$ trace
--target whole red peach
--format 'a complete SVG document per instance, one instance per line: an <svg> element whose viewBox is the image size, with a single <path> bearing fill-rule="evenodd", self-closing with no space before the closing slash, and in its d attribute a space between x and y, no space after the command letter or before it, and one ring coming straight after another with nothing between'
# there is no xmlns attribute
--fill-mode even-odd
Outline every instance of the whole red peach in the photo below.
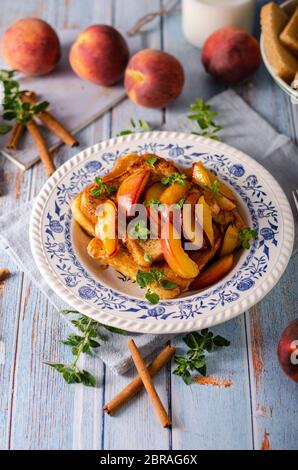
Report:
<svg viewBox="0 0 298 470"><path fill-rule="evenodd" d="M129 97L135 103L145 107L154 108L160 108L165 107L178 97L182 90L184 83L184 71L182 65L174 56L162 51L149 49L145 49L137 53L131 58L125 71L125 77L124 84Z"/></svg>
<svg viewBox="0 0 298 470"><path fill-rule="evenodd" d="M23 72L24 74L33 76L46 74L53 70L59 61L61 55L61 51L59 39L55 31L49 24L42 20L37 18L23 18L10 26L4 33L1 44L2 53L5 61L9 66L16 70Z"/></svg>
<svg viewBox="0 0 298 470"><path fill-rule="evenodd" d="M287 327L283 332L280 339L277 350L278 358L281 366L283 370L290 378L296 382L298 382L298 318L291 323Z"/></svg>
<svg viewBox="0 0 298 470"><path fill-rule="evenodd" d="M80 33L78 37L71 47L69 58L70 64L74 72L82 79L91 81L96 84L109 86L119 81L122 77L129 58L129 52L127 44L122 35L114 28L108 25L92 25Z"/></svg>
<svg viewBox="0 0 298 470"><path fill-rule="evenodd" d="M253 36L237 27L224 27L214 32L206 41L203 46L202 53L202 61L205 68L208 73L228 85L233 85L243 81L256 71L260 64L261 60L260 48L258 43Z"/></svg>

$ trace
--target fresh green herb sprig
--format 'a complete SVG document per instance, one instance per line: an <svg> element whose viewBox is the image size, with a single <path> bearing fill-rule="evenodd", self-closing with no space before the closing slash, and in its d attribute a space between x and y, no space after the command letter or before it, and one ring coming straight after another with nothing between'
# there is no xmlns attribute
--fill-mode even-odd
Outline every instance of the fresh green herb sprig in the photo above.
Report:
<svg viewBox="0 0 298 470"><path fill-rule="evenodd" d="M102 177L96 177L94 181L96 183L96 187L91 190L91 195L98 197L105 193L110 194L108 195L114 194L117 190L117 188L113 186L108 185L103 182Z"/></svg>
<svg viewBox="0 0 298 470"><path fill-rule="evenodd" d="M177 208L181 209L183 206L185 202L185 198L181 198L175 205Z"/></svg>
<svg viewBox="0 0 298 470"><path fill-rule="evenodd" d="M176 172L175 172L170 175L166 177L162 178L161 183L167 186L170 186L174 184L174 183L178 183L179 185L184 186L187 176L183 174Z"/></svg>
<svg viewBox="0 0 298 470"><path fill-rule="evenodd" d="M257 235L258 235L256 231L249 228L243 228L239 233L239 238L242 243L242 247L246 249L249 249L250 247L250 240L257 237Z"/></svg>
<svg viewBox="0 0 298 470"><path fill-rule="evenodd" d="M158 159L157 157L151 156L152 157L148 157L146 160L146 162L149 166L154 167L154 166Z"/></svg>
<svg viewBox="0 0 298 470"><path fill-rule="evenodd" d="M77 365L79 359L82 353L90 354L93 349L97 348L101 345L97 340L104 340L104 337L99 333L99 328L102 327L114 333L124 335L128 334L123 330L98 323L98 322L83 315L80 315L79 312L71 310L62 310L61 314L76 314L79 316L70 322L83 334L70 334L66 340L62 340L61 342L66 345L71 346L71 351L75 361L69 364L58 363L50 361L43 362L53 368L60 374L68 384L81 383L86 386L94 387L96 383L95 377L87 371L83 369L79 369Z"/></svg>
<svg viewBox="0 0 298 470"><path fill-rule="evenodd" d="M0 70L0 81L3 85L4 92L3 105L3 118L7 120L14 120L18 123L20 123L24 126L31 120L33 116L38 114L48 108L49 104L46 100L39 103L33 105L29 103L22 101L21 97L21 93L20 86L18 81L14 79L15 71Z"/></svg>
<svg viewBox="0 0 298 470"><path fill-rule="evenodd" d="M159 199L151 199L149 200L144 202L144 206L147 207L151 206L152 205L158 206L158 210L159 210L163 208L163 205Z"/></svg>
<svg viewBox="0 0 298 470"><path fill-rule="evenodd" d="M220 181L216 179L215 181L214 179L211 185L211 192L216 195L219 195L220 187Z"/></svg>
<svg viewBox="0 0 298 470"><path fill-rule="evenodd" d="M116 134L117 137L122 136L129 135L138 132L148 132L152 130L149 124L144 120L139 118L136 122L132 117L130 120L130 124L131 128L123 130Z"/></svg>
<svg viewBox="0 0 298 470"><path fill-rule="evenodd" d="M129 234L133 239L146 240L148 239L148 235L150 234L150 230L148 229L144 220L140 220L140 221L135 223L133 227L129 230Z"/></svg>
<svg viewBox="0 0 298 470"><path fill-rule="evenodd" d="M12 130L12 126L5 123L1 123L3 124L0 124L0 135L4 135L11 131Z"/></svg>
<svg viewBox="0 0 298 470"><path fill-rule="evenodd" d="M186 351L186 355L175 355L174 360L178 367L173 372L175 375L180 376L187 385L191 383L192 379L192 372L196 371L205 376L207 372L207 368L205 351L211 353L215 346L220 347L229 346L231 342L219 335L215 336L208 329L204 329L200 333L196 332L191 333L183 338L184 343L188 346L188 350Z"/></svg>
<svg viewBox="0 0 298 470"><path fill-rule="evenodd" d="M141 288L147 288L147 293L146 291L145 297L149 302L153 304L157 304L160 299L159 295L153 292L148 286L153 282L157 283L157 284L166 289L170 289L171 290L177 287L177 284L173 282L168 280L163 272L158 270L154 268L147 272L139 270L137 273L136 281Z"/></svg>
<svg viewBox="0 0 298 470"><path fill-rule="evenodd" d="M210 105L204 102L201 98L197 98L195 103L191 104L189 110L190 114L186 117L191 120L195 121L200 128L200 132L192 132L192 134L209 137L215 140L219 140L217 133L223 128L215 122L214 119L218 114L217 112L211 110Z"/></svg>

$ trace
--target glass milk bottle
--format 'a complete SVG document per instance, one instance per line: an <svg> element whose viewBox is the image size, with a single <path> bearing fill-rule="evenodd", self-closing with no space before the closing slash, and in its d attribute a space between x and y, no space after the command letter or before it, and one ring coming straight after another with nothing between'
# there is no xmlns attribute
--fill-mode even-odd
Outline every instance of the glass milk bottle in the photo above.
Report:
<svg viewBox="0 0 298 470"><path fill-rule="evenodd" d="M216 30L226 26L237 26L246 31L251 33L253 27L255 8L255 0L182 0L182 26L185 37L190 43L197 47L202 47L206 39Z"/></svg>

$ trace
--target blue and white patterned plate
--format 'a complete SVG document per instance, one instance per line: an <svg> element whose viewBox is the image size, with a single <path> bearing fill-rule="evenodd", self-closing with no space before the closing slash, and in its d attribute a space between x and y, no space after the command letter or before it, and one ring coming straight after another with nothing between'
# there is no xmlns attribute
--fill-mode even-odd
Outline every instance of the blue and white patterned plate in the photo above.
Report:
<svg viewBox="0 0 298 470"><path fill-rule="evenodd" d="M243 153L222 143L188 134L163 132L153 132L131 135L109 140L84 150L60 167L44 186L38 197L32 213L30 232L32 252L42 275L57 294L76 310L101 322L130 331L153 333L173 333L197 330L225 321L241 313L262 299L278 281L286 267L292 251L294 234L293 218L289 204L282 190L274 178L260 165ZM259 234L250 249L242 251L233 270L222 280L203 292L186 294L180 298L160 302L156 307L144 300L144 291L113 269L99 270L97 263L86 254L86 247L89 239L72 219L70 205L71 199L98 175L102 175L109 171L118 157L129 152L151 152L172 160L180 167L187 167L199 159L232 187L237 196L240 209L244 217Z"/></svg>

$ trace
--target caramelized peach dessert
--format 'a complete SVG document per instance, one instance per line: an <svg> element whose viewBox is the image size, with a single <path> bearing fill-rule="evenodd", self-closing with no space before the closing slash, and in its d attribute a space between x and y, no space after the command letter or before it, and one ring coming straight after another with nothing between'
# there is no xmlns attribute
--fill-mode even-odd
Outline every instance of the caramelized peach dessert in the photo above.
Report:
<svg viewBox="0 0 298 470"><path fill-rule="evenodd" d="M100 263L110 266L137 283L142 288L146 289L145 298L152 303L156 303L161 299L172 299L187 291L205 289L219 281L232 269L235 263L234 253L241 248L250 248L250 239L257 236L256 232L248 227L239 212L236 196L229 186L221 180L200 162L194 163L191 171L177 169L173 162L152 154L141 155L129 154L118 160L110 172L102 177L96 177L95 181L74 198L71 206L74 219L88 235L92 237L87 248L88 254Z"/></svg>

